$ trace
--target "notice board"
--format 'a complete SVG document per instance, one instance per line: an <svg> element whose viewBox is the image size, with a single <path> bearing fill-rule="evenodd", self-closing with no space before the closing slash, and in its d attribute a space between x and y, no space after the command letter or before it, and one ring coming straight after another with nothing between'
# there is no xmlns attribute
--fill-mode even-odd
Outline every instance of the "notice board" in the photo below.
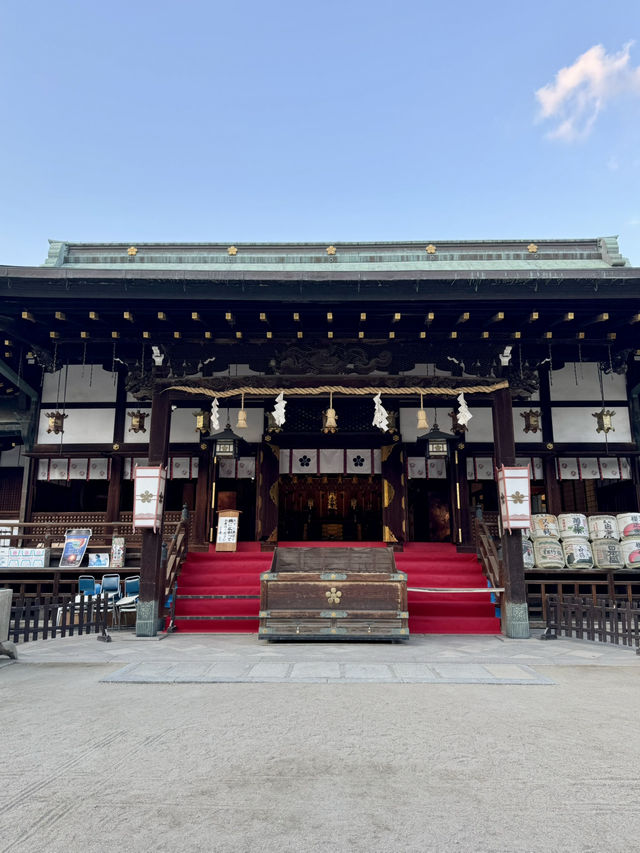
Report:
<svg viewBox="0 0 640 853"><path fill-rule="evenodd" d="M238 538L240 510L223 510L218 513L218 520L216 540L216 551L236 551Z"/></svg>

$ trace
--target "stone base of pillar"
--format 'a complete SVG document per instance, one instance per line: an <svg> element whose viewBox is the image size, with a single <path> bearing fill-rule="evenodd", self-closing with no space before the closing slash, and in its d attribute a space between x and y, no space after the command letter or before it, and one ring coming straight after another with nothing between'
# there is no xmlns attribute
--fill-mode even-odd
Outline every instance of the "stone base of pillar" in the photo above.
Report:
<svg viewBox="0 0 640 853"><path fill-rule="evenodd" d="M17 649L14 643L9 641L4 641L6 642L0 643L0 655L7 655L10 659L17 660L18 656L17 653Z"/></svg>
<svg viewBox="0 0 640 853"><path fill-rule="evenodd" d="M141 637L156 637L158 628L158 601L138 601L137 606L136 631L136 636Z"/></svg>
<svg viewBox="0 0 640 853"><path fill-rule="evenodd" d="M528 614L528 607L526 603L505 602L503 606L503 632L508 638L521 639L526 639L530 638L530 630Z"/></svg>
<svg viewBox="0 0 640 853"><path fill-rule="evenodd" d="M6 655L10 658L16 660L17 656L16 646L8 640L11 611L12 597L13 594L11 589L2 589L0 592L0 655Z"/></svg>

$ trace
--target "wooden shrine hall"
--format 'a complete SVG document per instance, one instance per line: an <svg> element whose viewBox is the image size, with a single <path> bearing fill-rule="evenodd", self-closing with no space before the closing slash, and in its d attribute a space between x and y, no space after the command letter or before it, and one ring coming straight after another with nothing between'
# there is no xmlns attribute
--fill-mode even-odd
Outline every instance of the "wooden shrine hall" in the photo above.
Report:
<svg viewBox="0 0 640 853"><path fill-rule="evenodd" d="M499 493L494 472L503 465L529 468L531 509L535 513L619 513L640 511L640 340L640 273L621 254L615 237L593 239L302 244L85 244L50 241L48 259L39 267L0 267L3 357L0 361L0 526L64 523L68 526L132 525L136 468L162 466L164 478L157 525L140 533L142 579L137 633L155 634L167 595L160 554L169 524L178 524L184 507L189 511L189 554L206 556L215 541L220 512L238 512L237 539L247 553L268 554L278 545L319 542L386 545L407 556L421 544L473 556L478 550L478 519L483 519L498 540ZM509 636L524 636L529 627L521 532L501 535L505 593L502 620Z"/></svg>

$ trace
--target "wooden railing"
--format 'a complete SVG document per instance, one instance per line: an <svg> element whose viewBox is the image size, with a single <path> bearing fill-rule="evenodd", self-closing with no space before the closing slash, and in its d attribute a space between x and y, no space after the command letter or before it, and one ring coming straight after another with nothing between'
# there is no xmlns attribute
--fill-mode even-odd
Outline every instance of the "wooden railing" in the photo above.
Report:
<svg viewBox="0 0 640 853"><path fill-rule="evenodd" d="M181 520L172 538L167 551L166 578L163 602L170 596L171 602L169 616L169 624L167 629L170 633L175 630L175 610L179 575L188 551L189 537L189 520Z"/></svg>
<svg viewBox="0 0 640 853"><path fill-rule="evenodd" d="M476 520L477 553L483 569L483 573L492 587L499 588L503 587L504 574L502 562L498 554L497 546L488 526L484 521Z"/></svg>
<svg viewBox="0 0 640 853"><path fill-rule="evenodd" d="M589 598L595 604L599 600L606 599L620 603L640 601L640 572L619 572L588 570L582 572L568 571L545 572L542 570L529 570L526 574L526 591L530 620L534 624L545 626L548 619L548 601L551 596L556 596L561 603L567 597Z"/></svg>
<svg viewBox="0 0 640 853"><path fill-rule="evenodd" d="M77 528L89 528L93 531L89 546L110 546L112 536L126 536L127 548L139 548L142 541L142 530L133 531L132 512L123 512L117 521L106 522L104 513L75 513L34 513L30 523L11 524L11 528L18 528L22 536L12 537L16 539L22 539L22 546L32 547L43 541L48 548L53 543L63 543L66 529ZM164 528L165 538L172 536L181 520L181 512L173 511L164 513Z"/></svg>
<svg viewBox="0 0 640 853"><path fill-rule="evenodd" d="M636 654L640 654L640 601L620 601L602 598L594 600L590 597L547 595L547 626L543 638L554 639L561 635L594 641L605 642L636 648Z"/></svg>
<svg viewBox="0 0 640 853"><path fill-rule="evenodd" d="M40 598L26 597L14 598L11 609L9 628L9 639L14 643L78 634L101 633L101 638L110 641L106 631L108 614L110 607L107 593L101 596L44 596Z"/></svg>

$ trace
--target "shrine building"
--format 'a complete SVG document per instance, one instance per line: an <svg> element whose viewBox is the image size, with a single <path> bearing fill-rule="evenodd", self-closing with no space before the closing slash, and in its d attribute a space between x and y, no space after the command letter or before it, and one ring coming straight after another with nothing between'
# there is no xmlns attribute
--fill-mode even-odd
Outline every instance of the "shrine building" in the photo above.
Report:
<svg viewBox="0 0 640 853"><path fill-rule="evenodd" d="M163 466L167 474L157 530L143 532L140 633L154 634L167 594L159 567L163 529L189 509L189 551L204 553L215 540L220 510L239 510L237 539L261 554L284 542L388 543L399 553L417 543L442 543L458 553L476 553L478 519L491 526L507 568L505 600L507 633L519 637L527 620L527 580L520 534L502 532L496 467L529 467L532 513L618 514L640 512L640 336L640 272L621 255L615 236L602 239L338 243L146 243L96 244L50 241L45 263L34 267L0 266L2 353L0 361L0 526L63 523L67 526L132 525L135 466Z"/></svg>

